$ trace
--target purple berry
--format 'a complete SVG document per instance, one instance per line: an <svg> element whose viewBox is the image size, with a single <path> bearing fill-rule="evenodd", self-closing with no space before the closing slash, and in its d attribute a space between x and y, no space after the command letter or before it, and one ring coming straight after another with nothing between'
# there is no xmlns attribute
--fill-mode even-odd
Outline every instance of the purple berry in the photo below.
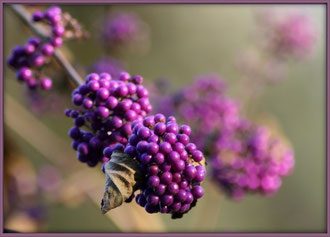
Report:
<svg viewBox="0 0 330 237"><path fill-rule="evenodd" d="M155 189L155 193L160 196L164 194L166 190L166 185L164 184L159 184Z"/></svg>
<svg viewBox="0 0 330 237"><path fill-rule="evenodd" d="M83 155L87 155L88 153L88 144L84 143L81 143L79 144L77 149L79 153Z"/></svg>
<svg viewBox="0 0 330 237"><path fill-rule="evenodd" d="M148 144L147 152L152 155L156 155L158 153L159 147L157 144L158 143L154 143L152 142Z"/></svg>
<svg viewBox="0 0 330 237"><path fill-rule="evenodd" d="M157 165L153 165L149 166L147 170L148 170L148 174L151 175L157 175L159 171L159 169Z"/></svg>
<svg viewBox="0 0 330 237"><path fill-rule="evenodd" d="M203 158L203 153L201 151L197 150L198 151L194 151L192 154L192 158L197 162L198 162L202 161L204 157Z"/></svg>
<svg viewBox="0 0 330 237"><path fill-rule="evenodd" d="M119 80L122 81L123 81L127 82L131 77L129 73L127 72L122 72L119 76Z"/></svg>
<svg viewBox="0 0 330 237"><path fill-rule="evenodd" d="M25 53L29 55L33 54L35 52L36 48L36 46L35 45L31 43L27 43L24 48L25 48Z"/></svg>
<svg viewBox="0 0 330 237"><path fill-rule="evenodd" d="M174 123L171 123L167 125L166 128L166 132L169 133L173 133L174 135L178 133L178 125Z"/></svg>
<svg viewBox="0 0 330 237"><path fill-rule="evenodd" d="M31 78L32 78L32 70L27 67L24 67L20 69L18 73L18 78L21 80L27 81L28 80Z"/></svg>
<svg viewBox="0 0 330 237"><path fill-rule="evenodd" d="M136 197L136 201L140 206L144 207L146 205L147 201L144 195L140 194L139 193Z"/></svg>
<svg viewBox="0 0 330 237"><path fill-rule="evenodd" d="M185 169L185 177L190 180L194 179L197 173L197 172L196 168L192 165L188 165Z"/></svg>
<svg viewBox="0 0 330 237"><path fill-rule="evenodd" d="M160 178L160 182L163 184L169 184L172 180L172 175L171 173L167 171L168 172L163 172L165 173L161 174Z"/></svg>
<svg viewBox="0 0 330 237"><path fill-rule="evenodd" d="M143 80L143 77L139 75L135 75L135 77L134 75L132 79L133 83L138 85L142 84Z"/></svg>
<svg viewBox="0 0 330 237"><path fill-rule="evenodd" d="M149 143L145 141L141 141L139 142L138 142L136 147L138 152L143 153L147 151L148 144Z"/></svg>
<svg viewBox="0 0 330 237"><path fill-rule="evenodd" d="M180 128L180 133L183 134L187 135L188 137L191 133L191 130L190 126L186 125L182 125Z"/></svg>
<svg viewBox="0 0 330 237"><path fill-rule="evenodd" d="M86 109L91 109L93 106L93 101L89 98L85 98L83 101L83 107Z"/></svg>
<svg viewBox="0 0 330 237"><path fill-rule="evenodd" d="M149 129L145 127L141 127L138 131L138 134L137 134L139 138L144 140L150 137L151 133Z"/></svg>
<svg viewBox="0 0 330 237"><path fill-rule="evenodd" d="M154 157L154 162L159 165L163 163L164 163L165 159L165 156L161 153L157 153Z"/></svg>
<svg viewBox="0 0 330 237"><path fill-rule="evenodd" d="M161 205L164 206L169 206L173 203L174 199L172 195L163 195L161 198Z"/></svg>
<svg viewBox="0 0 330 237"><path fill-rule="evenodd" d="M158 205L160 198L159 200L159 196L153 195L149 195L147 198L148 205L149 203L151 206L155 206Z"/></svg>
<svg viewBox="0 0 330 237"><path fill-rule="evenodd" d="M150 163L150 162L152 158L152 156L146 153L142 154L140 159L141 163L146 164Z"/></svg>
<svg viewBox="0 0 330 237"><path fill-rule="evenodd" d="M204 189L200 186L196 186L192 188L192 195L195 196L193 197L197 199L201 198L204 194Z"/></svg>
<svg viewBox="0 0 330 237"><path fill-rule="evenodd" d="M185 190L181 189L180 189L175 196L175 199L181 202L184 202L186 200L187 196L187 194Z"/></svg>
<svg viewBox="0 0 330 237"><path fill-rule="evenodd" d="M53 47L58 47L62 46L63 42L63 39L60 37L54 37L51 39L51 43Z"/></svg>
<svg viewBox="0 0 330 237"><path fill-rule="evenodd" d="M43 78L41 81L41 88L45 90L50 90L52 87L52 80L49 78Z"/></svg>
<svg viewBox="0 0 330 237"><path fill-rule="evenodd" d="M32 65L36 67L40 67L44 65L45 61L45 60L44 56L40 55L35 55L32 59Z"/></svg>
<svg viewBox="0 0 330 237"><path fill-rule="evenodd" d="M187 144L185 148L186 148L186 149L189 154L193 154L196 150L197 148L195 144L191 143L190 143L188 144Z"/></svg>
<svg viewBox="0 0 330 237"><path fill-rule="evenodd" d="M177 152L173 151L171 151L168 155L168 161L173 165L180 161L180 156Z"/></svg>
<svg viewBox="0 0 330 237"><path fill-rule="evenodd" d="M154 175L155 176L150 176L148 179L147 184L152 187L156 187L160 184L160 180L158 176Z"/></svg>
<svg viewBox="0 0 330 237"><path fill-rule="evenodd" d="M110 94L108 89L104 88L99 88L101 89L98 89L96 94L98 98L104 101L108 98Z"/></svg>
<svg viewBox="0 0 330 237"><path fill-rule="evenodd" d="M189 139L190 140L188 136L184 134L178 134L177 136L177 140L185 146L189 143Z"/></svg>
<svg viewBox="0 0 330 237"><path fill-rule="evenodd" d="M160 122L156 124L154 128L155 135L156 134L160 136L164 134L166 130L166 125L164 123Z"/></svg>
<svg viewBox="0 0 330 237"><path fill-rule="evenodd" d="M108 108L103 106L99 106L98 108L97 106L97 112L99 116L103 118L107 118L109 116L110 112Z"/></svg>
<svg viewBox="0 0 330 237"><path fill-rule="evenodd" d="M35 21L38 22L36 21L41 21L44 17L44 16L43 12L39 11L35 11L32 16L34 22Z"/></svg>
<svg viewBox="0 0 330 237"><path fill-rule="evenodd" d="M72 127L69 131L69 136L73 139L79 139L81 134L80 131L81 130L77 127Z"/></svg>
<svg viewBox="0 0 330 237"><path fill-rule="evenodd" d="M112 96L108 97L108 98L106 102L106 106L110 109L112 109L116 108L117 104L118 106L118 99Z"/></svg>
<svg viewBox="0 0 330 237"><path fill-rule="evenodd" d="M171 144L167 142L164 142L160 143L159 147L159 151L164 154L167 154L171 152L172 150Z"/></svg>
<svg viewBox="0 0 330 237"><path fill-rule="evenodd" d="M65 28L64 27L60 25L57 25L53 27L52 31L55 36L59 37L63 36L65 32Z"/></svg>
<svg viewBox="0 0 330 237"><path fill-rule="evenodd" d="M173 133L165 133L164 138L165 141L171 144L175 144L176 142L176 135Z"/></svg>
<svg viewBox="0 0 330 237"><path fill-rule="evenodd" d="M41 50L42 50L43 55L47 56L51 56L54 52L54 47L50 44L48 43L43 45Z"/></svg>
<svg viewBox="0 0 330 237"><path fill-rule="evenodd" d="M179 191L179 185L177 183L171 182L173 183L168 184L167 189L168 192L173 195L177 194Z"/></svg>

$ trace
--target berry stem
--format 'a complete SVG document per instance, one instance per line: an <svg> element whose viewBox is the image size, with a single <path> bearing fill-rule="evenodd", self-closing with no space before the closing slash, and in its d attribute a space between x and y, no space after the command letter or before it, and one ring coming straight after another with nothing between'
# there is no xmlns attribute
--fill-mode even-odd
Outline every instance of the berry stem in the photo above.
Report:
<svg viewBox="0 0 330 237"><path fill-rule="evenodd" d="M34 33L39 37L43 39L45 39L49 38L49 37L44 30L34 23L33 23L31 19L31 15L28 12L23 6L15 4L10 4L9 6L13 11L32 31ZM53 56L56 60L66 71L70 76L73 82L77 85L81 85L83 84L83 80L82 79L77 72L66 58L59 49L56 49Z"/></svg>

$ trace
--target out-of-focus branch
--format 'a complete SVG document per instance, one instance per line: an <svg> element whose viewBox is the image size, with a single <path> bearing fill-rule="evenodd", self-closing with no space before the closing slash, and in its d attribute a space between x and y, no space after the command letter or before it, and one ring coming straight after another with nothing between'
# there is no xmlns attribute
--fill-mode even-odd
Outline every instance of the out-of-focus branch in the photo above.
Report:
<svg viewBox="0 0 330 237"><path fill-rule="evenodd" d="M31 20L31 16L29 13L23 6L14 4L10 4L9 6L13 11L24 23L26 25L31 29L31 31L39 37L43 39L48 39L49 37L45 31ZM77 72L66 58L59 49L56 49L53 56L56 60L66 71L70 76L73 82L77 85L81 85L83 84L83 80L82 79Z"/></svg>

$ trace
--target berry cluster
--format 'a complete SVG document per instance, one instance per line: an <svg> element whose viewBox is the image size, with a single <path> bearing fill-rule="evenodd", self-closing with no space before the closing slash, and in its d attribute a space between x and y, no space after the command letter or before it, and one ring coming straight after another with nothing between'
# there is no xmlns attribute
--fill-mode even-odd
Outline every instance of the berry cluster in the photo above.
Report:
<svg viewBox="0 0 330 237"><path fill-rule="evenodd" d="M245 192L259 192L263 194L268 195L275 193L280 186L281 178L288 175L294 166L294 159L292 150L284 145L282 141L273 137L268 134L268 130L264 128L260 128L241 117L240 108L237 102L226 96L224 83L218 78L214 76L205 76L196 80L191 86L176 92L175 96L169 96L162 100L156 108L160 111L165 111L176 115L181 121L190 123L192 128L199 133L191 136L191 140L198 145L209 158L211 162L212 176L213 180L220 184L221 189L225 190L229 197L235 199L242 198Z"/></svg>
<svg viewBox="0 0 330 237"><path fill-rule="evenodd" d="M141 120L152 110L148 97L148 90L141 85L143 80L142 76L136 75L131 77L129 73L123 71L118 78L112 78L110 74L106 73L98 74L92 73L87 76L84 84L78 87L72 94L72 100L77 109L66 109L66 115L74 119L74 127L70 128L69 135L73 139L72 146L77 151L78 161L85 162L90 166L94 166L100 161L109 161L103 155L103 149L106 147L116 148L115 144L120 144L127 145L128 139L132 132L131 127L131 122L137 120ZM106 156L110 157L112 152L108 148ZM85 131L80 127L85 126L91 131Z"/></svg>
<svg viewBox="0 0 330 237"><path fill-rule="evenodd" d="M256 33L257 37L257 43L238 52L235 62L236 68L240 73L242 77L250 88L251 94L260 94L263 90L266 83L278 83L284 80L288 74L288 60L293 59L296 61L306 59L312 55L315 50L315 46L317 42L317 30L311 18L306 14L294 12L282 13L272 9L264 9L256 12L255 16L258 28Z"/></svg>
<svg viewBox="0 0 330 237"><path fill-rule="evenodd" d="M38 37L30 37L24 46L17 46L13 48L12 53L8 59L7 63L17 71L16 76L18 80L26 83L31 90L40 87L45 90L50 90L52 86L52 81L49 77L45 77L42 73L41 70L44 65L50 61L50 57L54 54L56 48L60 47L63 43L63 38L75 38L82 37L84 34L81 27L74 18L73 20L69 14L62 14L61 8L57 6L53 6L43 12L39 11L35 11L32 17L34 22L42 22L46 25L51 26L51 33L49 38L42 40Z"/></svg>
<svg viewBox="0 0 330 237"><path fill-rule="evenodd" d="M292 149L285 144L281 139L271 134L270 130L265 127L251 125L248 121L242 120L236 131L231 134L220 134L214 145L215 150L211 159L211 163L213 179L218 182L230 197L237 200L243 198L245 193L249 192L254 193L258 192L267 196L275 194L280 187L282 177L288 176L291 172L294 166L294 155Z"/></svg>
<svg viewBox="0 0 330 237"><path fill-rule="evenodd" d="M113 48L124 46L129 46L133 43L137 47L136 43L147 43L148 36L148 32L146 24L136 15L132 13L124 12L115 12L107 16L102 25L103 25L102 32L101 31L103 41L106 43L106 47Z"/></svg>
<svg viewBox="0 0 330 237"><path fill-rule="evenodd" d="M312 21L307 15L299 14L289 14L284 17L279 17L279 16L269 23L269 25L264 29L266 34L267 34L266 45L274 54L281 57L286 56L292 56L298 58L304 58L312 52L315 47L315 42L317 38L317 33Z"/></svg>
<svg viewBox="0 0 330 237"><path fill-rule="evenodd" d="M136 159L146 181L138 188L142 191L136 197L136 201L140 206L144 207L147 212L152 213L160 212L163 213L170 213L177 217L190 210L191 207L195 205L196 201L203 196L204 191L200 184L204 179L206 173L204 166L205 161L203 153L198 149L194 143L190 143L191 128L187 125L178 126L174 117L170 116L167 120L163 114L157 114L154 116L148 116L142 121L136 121L132 123L133 134L129 137L128 144L123 151Z"/></svg>
<svg viewBox="0 0 330 237"><path fill-rule="evenodd" d="M220 78L215 75L198 76L191 86L189 86L174 93L176 94L167 96L158 102L155 109L167 115L172 114L176 116L178 120L184 123L189 123L192 127L194 131L198 131L198 133L193 133L191 137L192 141L200 147L203 147L203 151L207 153L209 149L205 147L208 139L211 136L218 130L231 130L238 124L239 118L239 106L237 102L225 95L226 87L225 83Z"/></svg>

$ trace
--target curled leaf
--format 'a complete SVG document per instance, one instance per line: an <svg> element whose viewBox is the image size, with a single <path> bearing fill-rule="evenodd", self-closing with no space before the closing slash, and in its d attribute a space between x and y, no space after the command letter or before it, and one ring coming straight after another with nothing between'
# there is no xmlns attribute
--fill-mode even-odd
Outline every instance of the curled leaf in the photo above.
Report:
<svg viewBox="0 0 330 237"><path fill-rule="evenodd" d="M110 210L115 208L121 205L122 203L130 198L135 190L135 186L141 179L141 174L137 162L131 157L125 153L116 151L112 155L110 161L106 162L105 169L106 178L104 194L101 204L101 210L103 214Z"/></svg>

